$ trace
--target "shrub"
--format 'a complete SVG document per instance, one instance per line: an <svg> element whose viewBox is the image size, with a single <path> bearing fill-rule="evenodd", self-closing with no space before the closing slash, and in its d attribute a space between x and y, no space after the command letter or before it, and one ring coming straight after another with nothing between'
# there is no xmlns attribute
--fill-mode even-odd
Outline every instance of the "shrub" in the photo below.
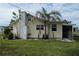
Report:
<svg viewBox="0 0 79 59"><path fill-rule="evenodd" d="M12 30L8 28L10 27L5 27L4 32L4 38L13 39L13 35L11 31Z"/></svg>

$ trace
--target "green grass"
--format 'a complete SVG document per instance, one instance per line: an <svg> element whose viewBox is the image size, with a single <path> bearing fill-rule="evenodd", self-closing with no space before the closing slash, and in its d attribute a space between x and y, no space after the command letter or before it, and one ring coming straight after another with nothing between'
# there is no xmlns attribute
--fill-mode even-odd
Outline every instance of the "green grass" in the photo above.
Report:
<svg viewBox="0 0 79 59"><path fill-rule="evenodd" d="M79 36L79 32L73 32L73 34Z"/></svg>
<svg viewBox="0 0 79 59"><path fill-rule="evenodd" d="M73 32L74 38L75 40L79 40L79 32Z"/></svg>
<svg viewBox="0 0 79 59"><path fill-rule="evenodd" d="M29 56L79 56L79 41L75 42L77 41L71 42L67 42L52 40L0 40L0 55L3 56L1 55L6 56L26 56L24 55Z"/></svg>

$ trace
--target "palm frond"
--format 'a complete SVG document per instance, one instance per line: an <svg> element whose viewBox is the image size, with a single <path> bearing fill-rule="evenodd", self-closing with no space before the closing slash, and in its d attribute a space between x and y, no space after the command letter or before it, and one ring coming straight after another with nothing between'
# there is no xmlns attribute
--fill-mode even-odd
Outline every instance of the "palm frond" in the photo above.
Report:
<svg viewBox="0 0 79 59"><path fill-rule="evenodd" d="M60 15L58 16L62 17L60 13L57 11L53 11L48 14L50 15L55 14L56 15Z"/></svg>
<svg viewBox="0 0 79 59"><path fill-rule="evenodd" d="M45 14L46 16L47 12L43 6L42 9L43 14Z"/></svg>
<svg viewBox="0 0 79 59"><path fill-rule="evenodd" d="M14 13L13 11L13 15L16 15L15 11Z"/></svg>
<svg viewBox="0 0 79 59"><path fill-rule="evenodd" d="M47 10L44 10L46 9L42 7L42 12L44 16L46 19L47 21L50 17L50 16L47 12Z"/></svg>
<svg viewBox="0 0 79 59"><path fill-rule="evenodd" d="M51 16L52 20L53 21L61 21L61 17L57 15L53 15Z"/></svg>
<svg viewBox="0 0 79 59"><path fill-rule="evenodd" d="M59 15L55 15L56 19L60 21L61 21L61 17Z"/></svg>
<svg viewBox="0 0 79 59"><path fill-rule="evenodd" d="M43 13L39 11L37 11L36 16L40 18L45 19L45 17Z"/></svg>

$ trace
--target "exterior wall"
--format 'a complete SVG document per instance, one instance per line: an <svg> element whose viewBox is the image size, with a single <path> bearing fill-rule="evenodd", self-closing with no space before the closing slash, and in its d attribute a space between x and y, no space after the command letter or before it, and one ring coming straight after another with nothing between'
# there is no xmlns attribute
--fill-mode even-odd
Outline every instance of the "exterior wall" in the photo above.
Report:
<svg viewBox="0 0 79 59"><path fill-rule="evenodd" d="M27 26L25 24L25 12L20 12L20 15L21 19L20 17L19 21L14 24L13 25L13 34L17 36L19 37L17 38L26 39L27 39Z"/></svg>
<svg viewBox="0 0 79 59"><path fill-rule="evenodd" d="M18 28L18 34L19 38L23 39L27 39L27 27L25 23L26 17L26 16L25 12L21 12L20 14L21 18L19 21Z"/></svg>
<svg viewBox="0 0 79 59"><path fill-rule="evenodd" d="M18 32L19 36L18 34L19 38L23 39L27 39L27 28L24 22L20 21L19 24Z"/></svg>
<svg viewBox="0 0 79 59"><path fill-rule="evenodd" d="M58 23L56 24L57 26L57 31L52 31L52 26L50 29L50 36L49 34L50 38L54 38L62 39L62 23ZM53 36L54 36L55 37L53 37Z"/></svg>
<svg viewBox="0 0 79 59"><path fill-rule="evenodd" d="M40 31L36 29L36 26L39 25L44 25L44 23L39 21L36 19L31 19L31 21L28 21L28 33L32 34L30 36L30 38L38 38L39 31L40 33L40 38L42 38L45 31L43 30Z"/></svg>
<svg viewBox="0 0 79 59"><path fill-rule="evenodd" d="M36 30L36 25L44 25L44 23L36 19L32 19L32 21L29 21L28 24L28 33L32 34L30 36L30 38L38 38L38 36L39 30ZM62 40L62 23L57 23L57 31L54 31L54 38L61 38ZM53 36L52 25L51 23L50 32L49 38L53 38ZM45 33L45 27L43 31L42 29L41 32L40 38L42 38L44 33ZM47 28L46 26L47 30L46 32L48 33L48 26Z"/></svg>
<svg viewBox="0 0 79 59"><path fill-rule="evenodd" d="M17 36L17 25L15 24L13 25L13 29L12 33Z"/></svg>

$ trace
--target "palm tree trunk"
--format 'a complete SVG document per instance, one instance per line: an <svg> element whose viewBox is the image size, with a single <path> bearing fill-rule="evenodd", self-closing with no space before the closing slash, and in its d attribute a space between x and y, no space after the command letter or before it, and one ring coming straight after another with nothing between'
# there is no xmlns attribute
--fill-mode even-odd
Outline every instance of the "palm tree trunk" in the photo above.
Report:
<svg viewBox="0 0 79 59"><path fill-rule="evenodd" d="M45 32L44 37L46 40L46 22L44 22L45 28Z"/></svg>
<svg viewBox="0 0 79 59"><path fill-rule="evenodd" d="M53 40L54 38L54 31L52 32L53 34Z"/></svg>
<svg viewBox="0 0 79 59"><path fill-rule="evenodd" d="M41 32L41 28L38 33L38 39L40 39Z"/></svg>
<svg viewBox="0 0 79 59"><path fill-rule="evenodd" d="M48 39L50 35L50 24L48 22Z"/></svg>

